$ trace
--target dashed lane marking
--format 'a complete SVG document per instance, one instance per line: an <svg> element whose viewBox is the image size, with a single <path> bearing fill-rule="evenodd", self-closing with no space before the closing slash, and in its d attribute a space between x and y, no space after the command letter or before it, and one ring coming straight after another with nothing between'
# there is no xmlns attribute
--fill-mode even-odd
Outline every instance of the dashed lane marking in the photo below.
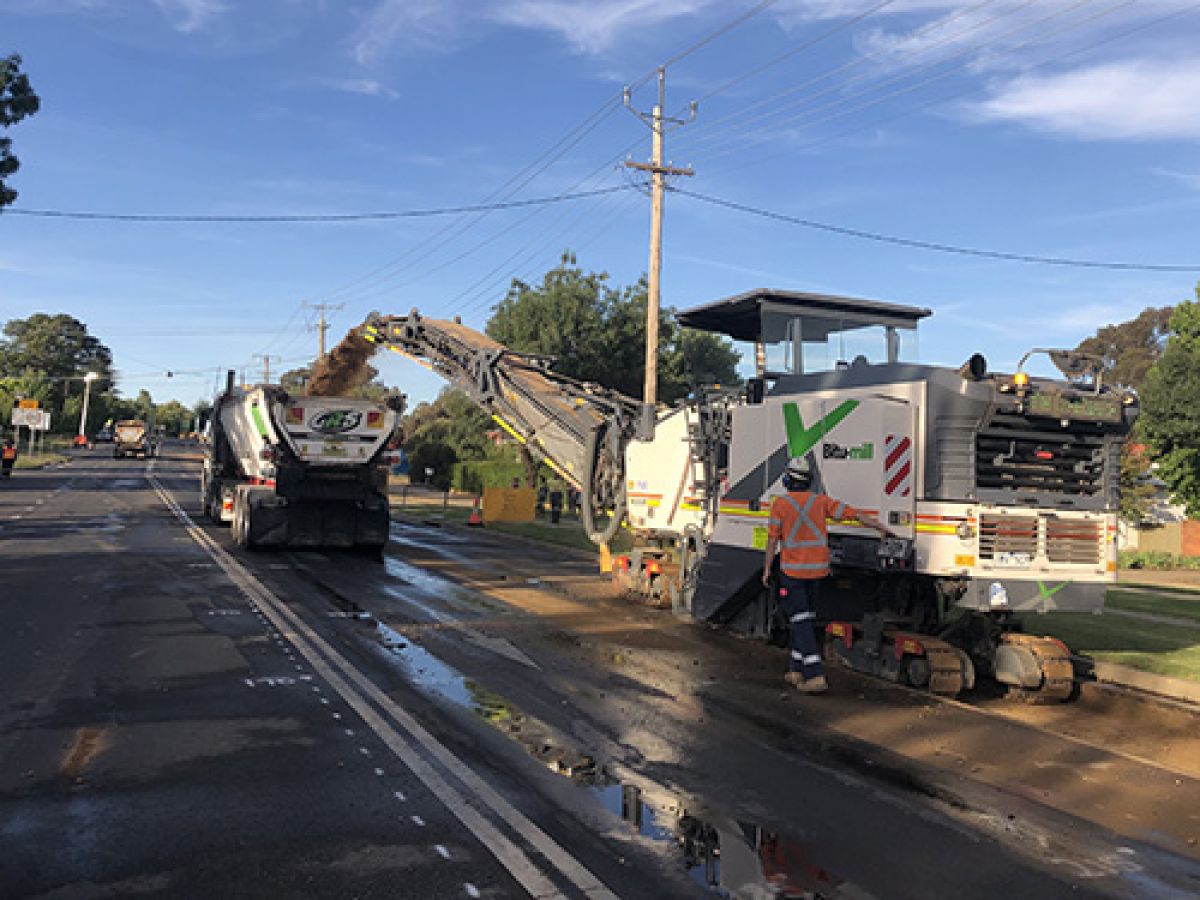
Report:
<svg viewBox="0 0 1200 900"><path fill-rule="evenodd" d="M407 798L405 794L401 791L397 790L398 791L394 791L393 795L398 801L402 802L406 802Z"/></svg>
<svg viewBox="0 0 1200 900"><path fill-rule="evenodd" d="M481 894L478 888L473 883L464 883L464 888L468 896L472 898L480 898Z"/></svg>
<svg viewBox="0 0 1200 900"><path fill-rule="evenodd" d="M436 852L445 859L449 860L451 857L449 850L443 845L439 844L435 846Z"/></svg>
<svg viewBox="0 0 1200 900"><path fill-rule="evenodd" d="M383 742L531 895L540 899L565 897L547 874L544 867L553 869L588 897L616 900L616 895L575 858L434 737L417 720L353 665L194 522L167 492L159 480L147 473L150 485L183 526L249 600L261 607L277 628L287 632L290 641L308 661L315 674L321 677ZM499 826L499 821L526 842L541 857L538 863ZM485 807L499 820L494 822L480 811ZM427 760L417 749L417 744L430 756Z"/></svg>
<svg viewBox="0 0 1200 900"><path fill-rule="evenodd" d="M425 827L426 824L422 817L418 815L413 815L409 817L413 823L419 827Z"/></svg>

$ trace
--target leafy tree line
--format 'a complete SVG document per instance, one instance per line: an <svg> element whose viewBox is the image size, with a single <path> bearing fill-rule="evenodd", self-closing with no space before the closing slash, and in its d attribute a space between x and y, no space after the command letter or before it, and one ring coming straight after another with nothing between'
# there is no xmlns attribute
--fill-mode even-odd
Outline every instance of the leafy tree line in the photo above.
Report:
<svg viewBox="0 0 1200 900"><path fill-rule="evenodd" d="M191 409L174 400L156 405L148 391L142 390L134 399L121 398L115 388L111 350L89 332L85 324L69 315L38 313L24 319L12 320L5 324L0 339L0 427L8 427L11 409L19 398L38 400L40 408L50 411L52 434L75 434L78 430L82 408L85 378L90 372L98 375L90 387L86 433L93 436L105 421L140 417L161 426L169 433L190 432L194 417L206 403Z"/></svg>
<svg viewBox="0 0 1200 900"><path fill-rule="evenodd" d="M40 107L40 99L34 91L28 77L21 69L22 59L16 53L0 59L0 126L7 132L8 128L38 111ZM12 140L5 136L0 138L0 209L13 203L19 194L5 182L8 178L17 172L20 166L19 159L11 152Z"/></svg>
<svg viewBox="0 0 1200 900"><path fill-rule="evenodd" d="M1121 463L1121 517L1134 522L1144 519L1156 492L1150 482L1151 470L1166 483L1174 499L1186 506L1189 517L1200 516L1200 407L1196 402L1200 395L1200 284L1194 301L1184 301L1173 307L1148 308L1128 322L1103 327L1076 348L1100 357L1104 363L1104 380L1137 391L1142 409L1130 441L1125 446Z"/></svg>
<svg viewBox="0 0 1200 900"><path fill-rule="evenodd" d="M643 390L647 289L644 277L632 286L620 287L609 284L607 274L583 271L570 253L536 285L515 280L485 326L485 334L515 351L554 358L553 370L581 381L593 382L640 400ZM404 421L405 444L414 481L424 481L426 468L433 469L432 483L441 488L450 487L456 470L461 477L453 486L476 491L487 477L478 466L468 477L460 463L481 461L491 466L492 481L507 483L515 473L532 482L541 475L526 451L510 446L497 447L485 436L498 426L461 392L448 387L431 403L420 404ZM667 308L661 312L659 338L658 397L667 404L685 397L696 385L739 384L736 368L739 358L731 343L720 336L685 328L677 323L674 310Z"/></svg>

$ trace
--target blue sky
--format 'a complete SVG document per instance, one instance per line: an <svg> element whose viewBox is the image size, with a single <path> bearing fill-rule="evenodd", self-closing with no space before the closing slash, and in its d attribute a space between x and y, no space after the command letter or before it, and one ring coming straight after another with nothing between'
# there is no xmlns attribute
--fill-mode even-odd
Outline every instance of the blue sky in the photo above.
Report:
<svg viewBox="0 0 1200 900"><path fill-rule="evenodd" d="M1103 324L1190 297L1200 274L1196 224L1200 217L1200 4L1172 0L994 0L962 4L945 0L779 0L667 67L668 112L679 113L699 98L698 118L667 137L668 158L697 172L680 187L801 218L915 239L1024 254L1197 267L1187 272L1120 271L1015 264L877 244L756 218L680 196L667 197L663 303L683 308L759 286L849 294L931 307L919 348L925 361L955 363L980 350L998 367L1011 366L1029 346L1071 346ZM142 213L271 214L426 209L629 184L619 160L649 155L648 129L619 104L620 90L759 4L717 0L0 0L0 53L20 52L44 109L8 131L23 167L12 180L22 208ZM190 402L211 394L220 367L254 367L253 354L271 353L277 370L305 363L317 346L307 302L345 304L333 316L333 340L371 310L453 315L479 327L514 277L535 281L570 247L585 268L607 271L617 285L633 282L646 268L649 208L645 196L629 191L566 204L469 216L332 224L146 224L0 216L0 321L59 310L76 316L113 349L122 392ZM424 400L441 386L427 371L394 356L380 362L385 380ZM633 105L647 111L655 102L652 82L634 91Z"/></svg>

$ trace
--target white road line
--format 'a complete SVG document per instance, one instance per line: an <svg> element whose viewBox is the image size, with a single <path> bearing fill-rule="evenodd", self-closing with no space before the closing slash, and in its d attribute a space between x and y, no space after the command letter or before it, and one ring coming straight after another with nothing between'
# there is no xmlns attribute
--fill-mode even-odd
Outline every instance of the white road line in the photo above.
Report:
<svg viewBox="0 0 1200 900"><path fill-rule="evenodd" d="M256 601L323 680L333 688L386 745L475 836L528 892L539 898L560 898L563 894L524 850L488 819L396 730L376 709L383 711L485 807L526 840L546 861L588 897L616 900L616 896L576 859L431 735L419 722L353 666L207 534L197 527L156 478L149 479L157 494L199 544L252 603Z"/></svg>
<svg viewBox="0 0 1200 900"><path fill-rule="evenodd" d="M374 768L374 774L379 777L384 777L385 771L381 768Z"/></svg>
<svg viewBox="0 0 1200 900"><path fill-rule="evenodd" d="M398 791L394 791L394 796L398 801L402 802L406 802L407 799L405 794L401 791L396 790Z"/></svg>
<svg viewBox="0 0 1200 900"><path fill-rule="evenodd" d="M445 859L449 860L451 857L451 855L447 848L443 845L439 844L435 846L436 852Z"/></svg>
<svg viewBox="0 0 1200 900"><path fill-rule="evenodd" d="M480 898L481 894L478 888L473 883L464 883L464 888L468 896L472 898Z"/></svg>
<svg viewBox="0 0 1200 900"><path fill-rule="evenodd" d="M422 817L418 815L413 815L409 817L413 823L419 827L425 827L426 824Z"/></svg>

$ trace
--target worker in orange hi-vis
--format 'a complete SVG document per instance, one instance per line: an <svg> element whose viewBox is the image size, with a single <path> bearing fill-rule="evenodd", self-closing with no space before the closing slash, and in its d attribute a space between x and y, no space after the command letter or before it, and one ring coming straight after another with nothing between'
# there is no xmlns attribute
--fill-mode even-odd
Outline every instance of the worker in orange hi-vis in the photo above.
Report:
<svg viewBox="0 0 1200 900"><path fill-rule="evenodd" d="M0 449L0 477L5 478L9 478L14 467L17 456L17 449L12 440L9 439L4 442L2 449Z"/></svg>
<svg viewBox="0 0 1200 900"><path fill-rule="evenodd" d="M802 692L816 693L828 690L814 628L816 602L821 581L829 574L827 519L840 520L850 518L879 531L883 537L891 534L884 525L872 517L824 494L811 491L813 475L807 458L799 457L790 461L784 473L785 494L772 501L762 581L769 588L773 562L777 551L780 555L779 603L791 626L790 667L784 678Z"/></svg>

